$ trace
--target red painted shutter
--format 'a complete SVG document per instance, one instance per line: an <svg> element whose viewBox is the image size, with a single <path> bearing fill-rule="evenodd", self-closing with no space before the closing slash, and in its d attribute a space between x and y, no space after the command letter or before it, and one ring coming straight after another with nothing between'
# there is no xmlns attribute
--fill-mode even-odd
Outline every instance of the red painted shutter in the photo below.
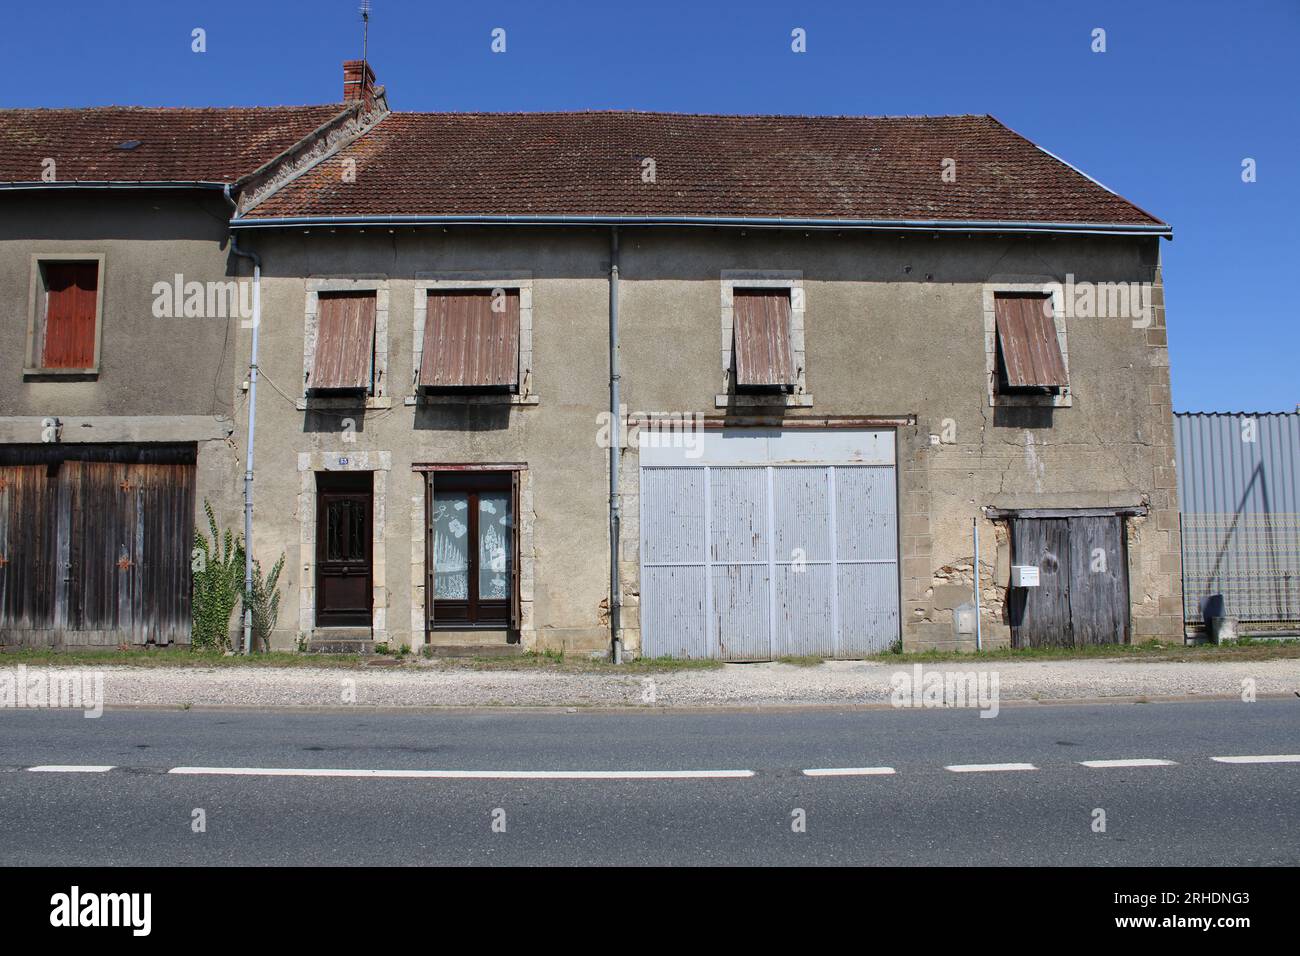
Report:
<svg viewBox="0 0 1300 956"><path fill-rule="evenodd" d="M71 369L88 369L94 366L95 354L98 272L98 264L94 262L47 263L44 268L46 287L46 312L40 366L46 368Z"/></svg>

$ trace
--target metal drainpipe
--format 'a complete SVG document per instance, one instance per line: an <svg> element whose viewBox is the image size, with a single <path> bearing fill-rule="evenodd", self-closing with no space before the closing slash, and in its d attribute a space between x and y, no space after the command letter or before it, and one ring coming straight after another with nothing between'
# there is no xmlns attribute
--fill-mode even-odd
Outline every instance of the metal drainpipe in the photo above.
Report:
<svg viewBox="0 0 1300 956"><path fill-rule="evenodd" d="M623 422L621 417L618 324L619 262L618 228L614 225L611 229L611 258L609 288L609 337L611 438L609 454L610 506L610 594L611 656L614 663L621 663L622 654L620 623L621 601L619 575L619 551L621 508L619 472Z"/></svg>
<svg viewBox="0 0 1300 956"><path fill-rule="evenodd" d="M973 578L973 586L976 617L976 651L982 651L981 595L980 584L980 557L978 516L973 519L974 556L973 567L974 571Z"/></svg>
<svg viewBox="0 0 1300 956"><path fill-rule="evenodd" d="M254 270L252 333L251 352L249 369L248 442L244 483L244 547L245 553L243 639L242 654L250 655L252 647L252 615L251 606L253 575L253 502L254 456L260 320L260 281L261 259L259 255L239 248L235 232L231 229L231 252L237 256L252 260ZM230 194L230 188L227 184L222 192L225 198L237 212L236 205Z"/></svg>

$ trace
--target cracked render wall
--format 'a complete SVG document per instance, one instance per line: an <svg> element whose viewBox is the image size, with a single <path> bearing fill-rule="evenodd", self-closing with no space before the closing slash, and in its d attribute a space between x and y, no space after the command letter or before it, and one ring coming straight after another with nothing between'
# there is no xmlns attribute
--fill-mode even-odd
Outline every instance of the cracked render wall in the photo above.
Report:
<svg viewBox="0 0 1300 956"><path fill-rule="evenodd" d="M985 238L626 229L621 246L622 398L629 412L721 414L720 297L724 273L796 274L804 293L805 400L777 417L906 416L915 423L897 429L902 631L904 648L972 647L953 634L952 607L965 601L972 575L971 521L980 520L984 637L990 647L1010 640L1004 605L1010 563L1006 525L983 518L983 508L1146 506L1148 517L1127 519L1134 638L1180 634L1177 518L1165 319L1156 240L1121 238ZM300 637L308 567L302 533L310 505L299 468L329 468L339 455L386 472L376 571L379 638L395 646L420 643L420 479L410 469L417 462L525 462L524 644L579 652L603 650L609 640L607 458L598 417L608 405L607 316L608 230L484 229L256 235L247 242L264 254L263 388L259 398L257 554L266 565L282 550L289 556L277 646L289 646ZM411 399L419 283L447 276L529 276L533 404L414 406ZM990 283L1066 282L1152 282L1152 321L1140 328L1128 317L1066 319L1071 404L1054 409L989 406L984 301ZM336 280L376 281L386 294L386 370L382 392L362 413L300 408L309 284ZM638 459L634 442L622 452L623 529L620 567L624 645L639 651ZM353 441L344 444L344 417L355 419Z"/></svg>
<svg viewBox="0 0 1300 956"><path fill-rule="evenodd" d="M1082 508L1146 506L1148 516L1127 519L1132 639L1181 635L1180 566L1170 387L1158 240L1113 237L1047 238L888 237L828 234L642 232L629 234L622 245L622 390L629 411L722 413L714 403L721 371L717 347L719 277L733 270L798 274L804 293L805 380L812 404L780 413L789 416L913 416L915 423L897 431L902 631L905 649L974 648L974 638L954 634L952 609L970 598L973 579L972 519L980 523L983 637L987 647L1010 643L1005 603L1010 573L1009 527L984 516L984 508ZM1083 283L1148 283L1151 292L1149 319L1066 317L1065 324L1071 393L1068 407L991 407L983 304L990 285ZM624 530L621 559L627 647L638 648L637 459L634 440L623 456Z"/></svg>

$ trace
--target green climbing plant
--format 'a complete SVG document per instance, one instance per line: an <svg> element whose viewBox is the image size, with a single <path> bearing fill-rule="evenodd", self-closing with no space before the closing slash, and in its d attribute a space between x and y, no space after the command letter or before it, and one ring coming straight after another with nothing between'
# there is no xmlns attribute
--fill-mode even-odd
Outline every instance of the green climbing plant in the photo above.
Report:
<svg viewBox="0 0 1300 956"><path fill-rule="evenodd" d="M270 636L277 623L281 596L278 586L278 582L285 563L285 555L283 551L265 578L259 562L254 559L251 598L253 646L264 651L270 651Z"/></svg>
<svg viewBox="0 0 1300 956"><path fill-rule="evenodd" d="M241 600L244 557L242 542L230 530L220 533L210 504L205 498L204 506L211 538L196 528L192 556L192 645L197 648L229 649L230 622L232 613Z"/></svg>

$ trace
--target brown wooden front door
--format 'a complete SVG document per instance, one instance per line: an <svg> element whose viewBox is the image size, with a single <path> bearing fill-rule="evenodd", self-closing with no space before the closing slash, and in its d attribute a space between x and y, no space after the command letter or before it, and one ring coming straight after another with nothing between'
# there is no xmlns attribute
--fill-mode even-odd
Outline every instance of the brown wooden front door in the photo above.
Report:
<svg viewBox="0 0 1300 956"><path fill-rule="evenodd" d="M342 474L318 473L316 553L316 625L320 627L342 626L367 627L372 623L372 543L373 493L371 472Z"/></svg>

